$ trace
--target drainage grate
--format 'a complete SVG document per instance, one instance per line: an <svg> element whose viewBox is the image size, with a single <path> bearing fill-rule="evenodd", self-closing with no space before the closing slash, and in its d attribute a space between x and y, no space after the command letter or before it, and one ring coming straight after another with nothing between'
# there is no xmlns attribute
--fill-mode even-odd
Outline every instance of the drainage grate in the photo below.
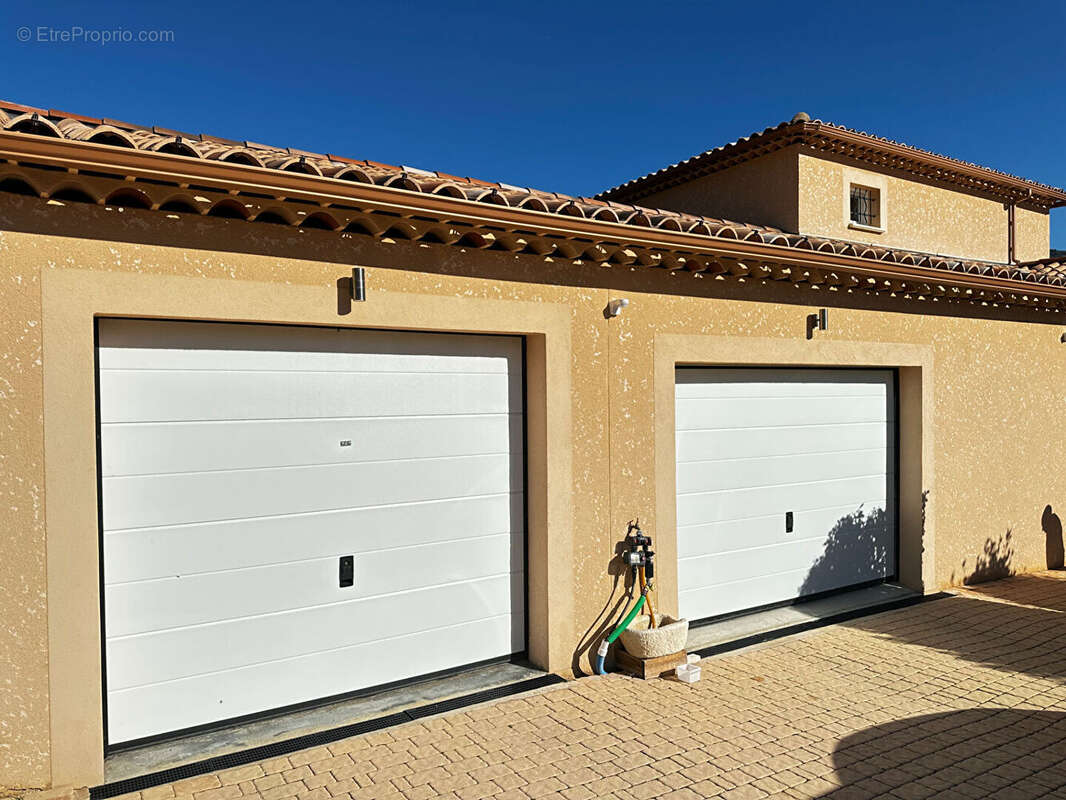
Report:
<svg viewBox="0 0 1066 800"><path fill-rule="evenodd" d="M421 706L400 712L237 752L213 757L200 761L94 787L90 791L91 800L102 800L188 778L282 756L301 750L384 729L439 714L565 682L565 678L550 674Z"/></svg>
<svg viewBox="0 0 1066 800"><path fill-rule="evenodd" d="M697 655L703 658L719 655L815 629L845 622L867 616L904 608L923 603L954 596L948 593L943 592L934 594L905 598L836 614L786 627L780 628L693 651Z"/></svg>

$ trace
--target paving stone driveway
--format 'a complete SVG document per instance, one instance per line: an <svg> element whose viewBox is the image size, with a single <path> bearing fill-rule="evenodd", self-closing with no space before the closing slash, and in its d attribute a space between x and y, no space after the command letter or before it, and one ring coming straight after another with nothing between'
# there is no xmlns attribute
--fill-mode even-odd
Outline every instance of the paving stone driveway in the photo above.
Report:
<svg viewBox="0 0 1066 800"><path fill-rule="evenodd" d="M502 800L612 798L895 798L1066 798L1066 573L1045 573L982 585L953 597L828 628L747 651L703 661L703 680L692 686L666 680L645 683L618 676L580 680L535 694L343 741L297 754L144 791L138 800L191 796L191 800L381 798L416 800L435 797Z"/></svg>

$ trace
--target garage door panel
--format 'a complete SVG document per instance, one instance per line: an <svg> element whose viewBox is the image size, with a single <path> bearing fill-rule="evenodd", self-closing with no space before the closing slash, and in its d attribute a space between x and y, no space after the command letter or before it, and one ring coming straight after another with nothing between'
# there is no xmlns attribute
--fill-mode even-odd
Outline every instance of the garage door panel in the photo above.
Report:
<svg viewBox="0 0 1066 800"><path fill-rule="evenodd" d="M811 397L851 396L884 397L885 371L879 370L803 369L799 370L736 368L715 367L711 368L681 368L676 375L676 397L681 398L722 398Z"/></svg>
<svg viewBox="0 0 1066 800"><path fill-rule="evenodd" d="M109 552L107 580L113 583L274 564L387 549L453 541L459 531L465 539L509 532L524 533L522 493L370 508L143 529L131 529L106 532ZM204 551L212 553L209 562L203 558Z"/></svg>
<svg viewBox="0 0 1066 800"><path fill-rule="evenodd" d="M101 409L101 423L132 422L368 417L521 412L523 405L519 386L506 375L475 373L378 373L261 371L257 372L189 371L102 370L100 374L101 392L110 399Z"/></svg>
<svg viewBox="0 0 1066 800"><path fill-rule="evenodd" d="M778 603L784 598L793 598L825 591L830 591L865 582L881 580L885 577L883 570L873 567L862 569L857 566L848 566L830 577L828 573L819 573L812 577L808 569L794 570L782 573L766 574L739 582L713 585L679 592L679 603L682 608L713 608L715 616Z"/></svg>
<svg viewBox="0 0 1066 800"><path fill-rule="evenodd" d="M680 495L677 499L677 518L679 526L684 527L704 523L749 519L755 516L761 516L769 509L780 509L781 515L788 511L799 512L844 505L858 497L866 497L886 494L886 474L837 480L771 486L738 490L728 490Z"/></svg>
<svg viewBox="0 0 1066 800"><path fill-rule="evenodd" d="M98 340L108 732L110 744L290 705L524 650L524 493L522 342L515 338L218 324L102 320ZM339 586L339 558L354 556L354 585Z"/></svg>
<svg viewBox="0 0 1066 800"><path fill-rule="evenodd" d="M505 615L487 620L345 648L179 680L109 693L109 718L118 720L111 729L112 741L126 741L152 735L160 730L176 730L252 713L263 709L264 698L286 697L289 705L347 692L354 686L372 686L454 667L454 652L462 652L469 663L490 659L514 648L518 616Z"/></svg>
<svg viewBox="0 0 1066 800"><path fill-rule="evenodd" d="M784 522L784 512L776 511L761 516L740 520L696 525L679 528L678 543L679 558L684 559L727 552L748 547L762 547L782 541ZM810 511L794 512L794 538L801 539L816 535L824 537L835 525L858 514L869 515L887 507L885 498L866 501Z"/></svg>
<svg viewBox="0 0 1066 800"><path fill-rule="evenodd" d="M515 338L459 334L361 330L355 339L350 329L336 328L110 319L99 330L99 365L101 369L159 369L224 370L342 371L361 372L439 372L443 371L513 373L521 346Z"/></svg>
<svg viewBox="0 0 1066 800"><path fill-rule="evenodd" d="M106 585L107 635L111 637L176 628L335 603L518 572L523 570L524 551L520 534L508 534L366 553L354 552L354 586L339 587L339 557L335 557Z"/></svg>
<svg viewBox="0 0 1066 800"><path fill-rule="evenodd" d="M507 453L522 439L523 415L502 413L463 416L360 419L291 420L114 424L102 425L102 475L106 477L245 468L260 468Z"/></svg>
<svg viewBox="0 0 1066 800"><path fill-rule="evenodd" d="M745 458L766 457L805 454L826 446L826 442L832 442L835 450L842 451L887 447L894 437L894 425L880 422L841 425L809 426L768 426L753 428L688 431L677 437L677 459L679 464L708 459L708 454L722 454L718 457Z"/></svg>
<svg viewBox="0 0 1066 800"><path fill-rule="evenodd" d="M783 484L798 481L819 481L861 477L886 472L885 452L883 448L840 452L812 453L790 456L691 462L678 474L677 489L679 495L706 491L738 489ZM890 472L893 466L889 463L887 467Z"/></svg>
<svg viewBox="0 0 1066 800"><path fill-rule="evenodd" d="M886 420L883 394L880 398L863 396L857 397L796 398L784 397L716 398L706 399L678 399L676 408L679 431L710 429L785 427L801 425L837 425L872 422L881 422Z"/></svg>
<svg viewBox="0 0 1066 800"><path fill-rule="evenodd" d="M815 565L825 552L831 534L822 533L809 538L793 535L789 540L756 547L745 547L718 553L680 559L679 564L679 590L684 591L698 588L706 583L707 575L723 575L723 582L738 584L769 574L788 573L798 563ZM861 532L850 518L841 519L834 535L850 537L849 547L853 548L852 558L835 566L833 571L838 581L832 588L872 577L884 577L888 560L887 556L893 545L893 535L883 514L875 514L872 518L877 523L861 525Z"/></svg>
<svg viewBox="0 0 1066 800"><path fill-rule="evenodd" d="M798 569L787 573L768 575L747 582L740 590L736 584L716 584L679 593L680 608L713 609L713 614L706 614L702 616L716 616L779 603L783 598L800 596L802 587L808 570Z"/></svg>
<svg viewBox="0 0 1066 800"><path fill-rule="evenodd" d="M896 432L893 375L885 370L716 369L680 369L677 373L677 507L680 611L686 616L700 619L892 576L895 572L895 456Z"/></svg>
<svg viewBox="0 0 1066 800"><path fill-rule="evenodd" d="M679 591L690 591L706 584L706 574L716 574L729 577L721 582L735 586L768 575L784 574L794 569L797 560L812 563L824 550L825 537L820 536L811 539L790 541L756 549L750 548L680 560L679 565Z"/></svg>
<svg viewBox="0 0 1066 800"><path fill-rule="evenodd" d="M794 556L812 559L811 566L798 569L774 569L789 564L785 558L769 557L760 567L754 556L745 562L741 554L707 557L722 562L716 565L723 569L736 568L736 572L724 572L731 580L706 586L695 580L678 593L690 603L700 603L715 597L714 613L719 614L766 605L805 595L840 589L851 585L884 579L895 572L894 539L892 531L881 531L865 536L859 547L862 557L850 559L833 558L829 564L817 560L824 556L824 547L797 547Z"/></svg>
<svg viewBox="0 0 1066 800"><path fill-rule="evenodd" d="M523 480L520 453L494 455L253 470L105 478L102 482L105 528L118 529L182 524L284 514L294 514L447 499L457 497L502 494L521 491Z"/></svg>
<svg viewBox="0 0 1066 800"><path fill-rule="evenodd" d="M379 639L411 634L494 618L501 608L510 608L515 615L524 614L524 573L518 573L432 587L391 596L356 599L328 605L200 625L193 628L153 632L113 638L108 643L108 659L117 666L108 672L108 684L114 691L314 653L322 649L322 631L329 631L330 645L337 648L370 643Z"/></svg>

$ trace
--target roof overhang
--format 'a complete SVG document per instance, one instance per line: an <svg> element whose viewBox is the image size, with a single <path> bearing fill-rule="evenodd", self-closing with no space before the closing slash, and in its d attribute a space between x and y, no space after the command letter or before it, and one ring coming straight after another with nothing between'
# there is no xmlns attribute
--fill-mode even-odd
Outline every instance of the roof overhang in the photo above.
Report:
<svg viewBox="0 0 1066 800"><path fill-rule="evenodd" d="M1040 274L1026 275L1004 265L957 262L924 254L910 254L800 237L801 246L793 246L785 235L771 232L755 236L745 228L713 228L699 220L656 227L537 210L394 187L158 152L12 132L0 132L0 179L22 174L41 197L48 198L55 186L75 180L100 205L118 189L137 187L150 202L145 208L158 209L166 192L182 189L205 195L200 213L229 198L272 198L268 203L249 199L248 208L294 204L290 224L299 225L311 203L335 218L338 230L383 238L401 237L433 244L488 248L581 261L685 270L727 280L788 282L841 291L885 292L916 299L965 301L1007 306L1020 305L1058 311L1066 307L1066 281L1054 282Z"/></svg>
<svg viewBox="0 0 1066 800"><path fill-rule="evenodd" d="M597 197L625 202L638 202L645 197L793 145L798 145L817 153L840 156L868 163L873 167L900 171L961 189L1044 210L1066 204L1066 190L1027 180L1023 178L826 122L816 120L784 123L601 192Z"/></svg>

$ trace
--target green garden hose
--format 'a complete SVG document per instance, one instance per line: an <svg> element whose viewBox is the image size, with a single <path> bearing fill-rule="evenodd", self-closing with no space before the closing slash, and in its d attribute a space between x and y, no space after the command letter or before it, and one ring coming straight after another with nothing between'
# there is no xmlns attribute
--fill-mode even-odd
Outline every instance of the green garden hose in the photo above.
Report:
<svg viewBox="0 0 1066 800"><path fill-rule="evenodd" d="M646 601L646 594L642 593L630 611L622 621L616 628L601 644L598 650L595 670L597 674L604 675L606 671L604 663L609 645L614 642L629 625L638 614L643 607Z"/></svg>

